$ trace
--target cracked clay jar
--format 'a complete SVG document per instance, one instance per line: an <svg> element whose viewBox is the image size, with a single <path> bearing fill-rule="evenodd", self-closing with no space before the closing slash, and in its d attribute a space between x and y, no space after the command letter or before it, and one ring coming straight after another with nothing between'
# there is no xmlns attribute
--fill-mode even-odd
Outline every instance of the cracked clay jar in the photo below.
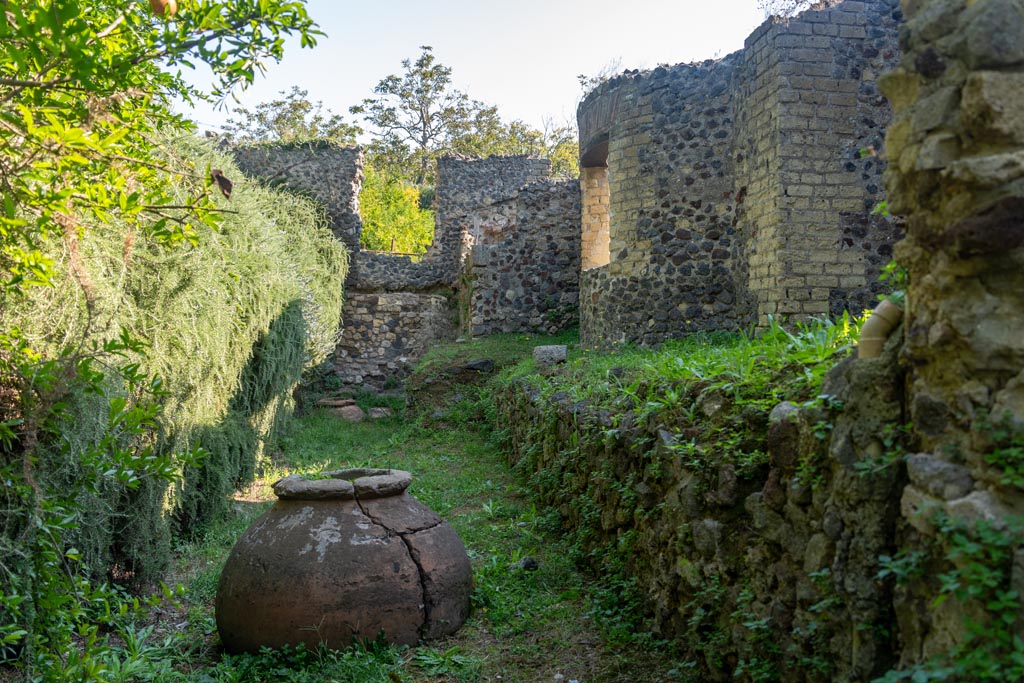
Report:
<svg viewBox="0 0 1024 683"><path fill-rule="evenodd" d="M228 652L257 652L262 647L304 644L311 649L321 643L333 648L345 648L356 638L374 640L382 631L389 642L408 645L454 633L468 617L472 577L468 556L456 532L436 514L405 492L412 479L406 471L381 469L350 469L323 473L329 478L312 480L294 474L273 485L278 501L243 534L231 553L221 574L216 597L216 620L221 639Z"/></svg>

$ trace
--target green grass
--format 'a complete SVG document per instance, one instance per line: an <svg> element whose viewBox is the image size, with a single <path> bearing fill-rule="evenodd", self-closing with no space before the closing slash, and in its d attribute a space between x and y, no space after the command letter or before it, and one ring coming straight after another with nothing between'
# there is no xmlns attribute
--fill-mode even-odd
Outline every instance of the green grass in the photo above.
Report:
<svg viewBox="0 0 1024 683"><path fill-rule="evenodd" d="M522 362L532 367L531 351L534 346L559 344L572 345L578 344L578 330L573 329L554 336L546 335L515 333L506 333L468 339L454 344L442 344L433 346L416 365L416 373L423 377L428 377L449 366L459 359L463 362L485 358L493 360L499 369Z"/></svg>
<svg viewBox="0 0 1024 683"><path fill-rule="evenodd" d="M849 354L856 342L863 319L851 319L846 315L838 321L818 320L797 323L794 330L787 330L773 320L768 328L757 334L718 332L692 335L680 340L672 340L654 349L625 346L612 352L572 350L566 371L550 380L550 387L569 391L579 400L589 399L599 403L615 401L626 395L640 402L649 398L671 398L671 388L686 383L721 389L741 399L761 394L766 401L781 400L784 394L805 393L816 390L825 374L838 358ZM506 370L505 378L530 377L533 373L532 364L524 363ZM786 384L776 383L780 375L786 375Z"/></svg>
<svg viewBox="0 0 1024 683"><path fill-rule="evenodd" d="M668 680L666 672L675 666L666 650L629 638L607 638L601 623L616 619L622 586L601 587L577 568L556 514L537 508L508 465L486 420L457 421L433 419L428 411L404 413L380 420L349 423L319 409L296 420L280 442L281 450L266 473L272 479L293 471L308 472L356 466L391 467L408 470L414 475L410 493L443 516L462 537L474 569L473 614L456 635L409 650L367 643L342 652L321 651L233 657L218 651L212 606L221 567L235 540L269 504L267 481L234 500L228 518L206 528L193 541L178 543L175 580L183 585L182 594L162 609L171 611L175 627L161 620L148 636L146 655L137 657L116 646L110 655L143 672L135 680L206 682L263 680L380 682L493 681L521 683L550 680L559 672L566 680L599 681ZM510 335L441 349L424 365L428 373L481 357L523 359L537 343L554 343L553 339ZM487 391L457 386L469 413L484 412ZM525 557L537 563L536 571L520 568ZM143 629L146 621L129 628Z"/></svg>
<svg viewBox="0 0 1024 683"><path fill-rule="evenodd" d="M674 661L671 647L646 632L639 592L613 547L602 560L592 549L584 559L577 538L564 532L558 511L536 506L533 492L508 466L493 427L495 386L526 380L546 392L565 391L574 397L654 416L664 411L684 417L702 391L719 391L762 408L788 390L813 396L825 370L847 351L856 334L856 325L806 324L792 333L775 326L758 340L744 335L703 335L672 343L656 350L627 348L608 355L580 351L572 333L558 337L504 335L435 347L420 364L410 384L422 386L429 376L442 386L433 401L416 411L404 411L401 399L357 396L360 406L386 405L396 411L394 418L348 423L321 409L297 419L279 441L280 450L263 463L261 482L231 503L229 517L208 527L190 542L178 542L175 580L185 586L180 596L166 606L175 624L159 620L143 640L143 656L116 645L109 656L123 660L110 666L140 670L137 676L111 680L250 681L270 680L379 682L492 681L527 683L553 679L556 674L582 681L674 680L689 665ZM304 651L233 657L218 651L212 608L220 569L235 540L270 503L269 482L288 473L363 466L403 468L414 475L410 493L448 520L462 538L474 568L473 613L456 635L410 650L367 642L343 652ZM570 363L555 371L538 375L529 356L534 345L570 343ZM445 369L488 357L502 368L494 379L478 378L477 384L456 385ZM587 574L576 563L582 559L606 569L598 576ZM535 572L520 568L527 557L538 563ZM130 630L114 639L129 644ZM125 626L143 632L146 625Z"/></svg>

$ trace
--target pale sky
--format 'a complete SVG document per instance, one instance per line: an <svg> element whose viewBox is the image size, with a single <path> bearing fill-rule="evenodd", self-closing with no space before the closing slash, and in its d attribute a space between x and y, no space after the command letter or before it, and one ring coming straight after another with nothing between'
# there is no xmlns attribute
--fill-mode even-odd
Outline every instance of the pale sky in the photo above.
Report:
<svg viewBox="0 0 1024 683"><path fill-rule="evenodd" d="M401 72L401 60L418 57L420 45L432 45L437 60L453 68L453 85L474 99L497 106L504 120L521 119L538 128L546 116L561 121L574 117L581 90L576 76L597 74L618 61L621 69L645 68L721 57L742 47L743 40L765 19L755 0L517 0L508 3L483 0L378 0L371 2L308 0L308 12L326 34L314 49L301 49L294 40L281 63L268 63L267 75L237 97L248 109L296 86L309 90L309 98L354 121L347 108L372 95L372 88L386 75ZM203 104L191 113L202 129L214 129L229 116ZM197 85L203 85L208 73L185 72Z"/></svg>

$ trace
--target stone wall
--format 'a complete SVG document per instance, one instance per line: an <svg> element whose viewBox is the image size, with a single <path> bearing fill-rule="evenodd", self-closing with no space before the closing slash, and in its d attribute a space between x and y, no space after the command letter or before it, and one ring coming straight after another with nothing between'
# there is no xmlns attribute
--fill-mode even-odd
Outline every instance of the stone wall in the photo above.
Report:
<svg viewBox="0 0 1024 683"><path fill-rule="evenodd" d="M344 330L333 359L336 375L348 385L381 388L389 387L406 373L410 364L436 343L453 339L457 328L457 313L450 297L434 294L411 292L363 292L348 290L346 296L343 317Z"/></svg>
<svg viewBox="0 0 1024 683"><path fill-rule="evenodd" d="M624 74L600 86L583 101L578 113L585 178L606 163L609 189L609 265L583 279L581 336L588 345L623 339L649 343L703 329L734 329L766 322L769 315L799 317L860 310L874 302L880 268L890 260L897 229L893 221L871 212L880 199L882 134L891 112L874 84L880 71L898 58L895 0L847 1L830 8L806 12L786 22L767 22L747 39L744 49L720 60ZM588 225L594 212L588 203Z"/></svg>
<svg viewBox="0 0 1024 683"><path fill-rule="evenodd" d="M846 360L833 371L821 390L845 410L836 415L826 404L780 404L774 410L732 403L731 394L699 382L676 381L670 388L673 404L654 414L625 396L604 396L592 389L588 401L573 401L567 393L517 384L498 394L498 420L510 432L507 444L511 465L528 477L539 500L556 510L597 572L619 565L635 584L657 637L673 640L688 667L679 680L700 682L762 680L807 683L822 681L872 681L898 662L891 580L879 580L880 555L895 555L902 473L895 467L861 472L885 434L900 424L902 383L897 364L898 344L892 343L880 360ZM737 452L751 453L754 464L738 464ZM651 385L631 384L637 392L654 391ZM768 463L759 465L757 454L766 452ZM832 439L821 433L827 422Z"/></svg>
<svg viewBox="0 0 1024 683"><path fill-rule="evenodd" d="M676 637L693 680L864 681L1024 681L1024 378L1024 3L1019 0L905 0L899 66L880 81L896 112L886 137L889 208L906 216L906 238L895 246L896 258L909 270L906 317L877 359L845 359L828 374L820 392L829 399L798 405L783 402L769 412L754 405L731 405L729 396L704 383L671 385L677 409L650 419L626 399L612 412L525 384L511 387L499 397L499 417L510 427L511 458L596 557L620 559L636 582L662 635ZM751 442L735 446L695 441L685 415L697 415L706 428L742 430ZM762 448L768 463L742 471L729 461L728 448ZM877 158L858 157L851 172L873 182ZM871 219L837 224L870 241ZM582 291L605 281L589 281L604 268L583 272ZM769 208L786 210L785 193Z"/></svg>
<svg viewBox="0 0 1024 683"><path fill-rule="evenodd" d="M239 168L247 175L258 178L268 186L281 186L305 195L321 204L325 209L334 235L352 251L358 250L362 226L358 206L358 197L362 181L363 156L359 148L342 146L332 142L314 142L233 146L232 153Z"/></svg>
<svg viewBox="0 0 1024 683"><path fill-rule="evenodd" d="M403 375L411 363L439 340L454 339L460 329L482 334L500 331L552 332L575 324L578 295L580 212L578 183L550 180L550 161L527 156L493 157L478 160L452 157L439 160L435 204L435 238L422 259L359 250L360 220L357 212L362 173L361 151L328 143L239 147L233 151L244 172L308 195L324 203L335 233L353 251L347 281L342 333L332 370L344 384L379 388ZM456 300L468 301L460 319ZM476 246L476 263L468 256Z"/></svg>
<svg viewBox="0 0 1024 683"><path fill-rule="evenodd" d="M471 260L469 327L474 336L500 332L539 331L553 334L577 324L580 262L580 190L578 181L544 179L522 186L514 200L493 207L496 218L476 237Z"/></svg>
<svg viewBox="0 0 1024 683"><path fill-rule="evenodd" d="M590 301L582 308L581 339L587 345L631 340L649 344L671 337L707 329L742 327L747 322L749 305L732 272L740 243L736 237L736 199L731 145L734 131L730 87L740 60L734 55L719 62L656 69L648 74L628 74L603 85L580 106L580 134L586 160L588 139L608 134L609 238L610 263L596 271L592 269L582 282L601 286L583 288L581 297ZM608 111L600 107L604 97L615 103Z"/></svg>
<svg viewBox="0 0 1024 683"><path fill-rule="evenodd" d="M507 201L515 198L522 186L550 175L550 162L546 159L523 156L491 157L477 160L454 157L446 157L438 160L438 176L435 205L437 228L434 241L423 260L438 259L446 264L449 281L455 281L473 245L489 232L501 232L514 216L514 208L504 206ZM503 211L512 212L502 216Z"/></svg>
<svg viewBox="0 0 1024 683"><path fill-rule="evenodd" d="M908 459L909 485L902 490L902 513L908 525L902 543L929 559L928 568L899 588L895 600L905 664L948 656L1000 661L1009 669L1012 655L1019 664L1003 680L1024 678L1020 657L1024 633L1024 527L1024 479L1020 477L1024 439L1024 81L1024 3L1019 0L918 0L903 2L908 20L900 33L903 59L881 84L897 113L886 138L891 167L885 178L892 210L907 215L907 238L897 246L896 259L909 270L906 335L903 357L907 370L907 410L917 452ZM985 584L970 585L970 600L948 600L935 610L932 599L943 588L938 576L973 566L991 570ZM974 544L965 551L950 530ZM1016 598L1002 603L995 598L1016 590ZM974 668L962 680L982 680ZM978 627L961 628L968 620Z"/></svg>
<svg viewBox="0 0 1024 683"><path fill-rule="evenodd" d="M573 323L578 290L579 248L579 185L545 180L551 171L549 160L523 156L474 159L451 157L439 159L435 206L435 239L422 259L367 252L355 253L347 286L349 297L343 317L345 327L334 370L345 384L380 388L387 380L403 377L409 365L439 340L454 339L460 328L479 335L499 331L546 331ZM454 302L460 299L472 302L461 314ZM478 262L472 263L468 256L476 247Z"/></svg>

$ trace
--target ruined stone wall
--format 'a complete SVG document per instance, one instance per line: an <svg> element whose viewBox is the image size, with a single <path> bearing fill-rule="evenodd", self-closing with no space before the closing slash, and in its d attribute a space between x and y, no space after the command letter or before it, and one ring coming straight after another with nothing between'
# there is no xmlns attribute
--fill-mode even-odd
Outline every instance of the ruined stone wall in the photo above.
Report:
<svg viewBox="0 0 1024 683"><path fill-rule="evenodd" d="M421 259L359 250L360 221L357 211L362 175L361 151L324 142L290 145L264 145L238 148L233 151L244 172L308 195L325 204L335 232L352 251L342 322L342 333L332 371L344 384L379 388L400 377L419 356L440 340L454 339L460 329L482 334L497 331L555 332L575 323L578 294L580 219L579 183L549 180L550 161L526 156L498 157L476 160L450 157L439 160L435 205L435 239ZM469 301L461 321L455 300ZM467 255L479 244L477 264L472 264Z"/></svg>
<svg viewBox="0 0 1024 683"><path fill-rule="evenodd" d="M446 157L438 160L438 178L435 203L437 229L434 241L423 260L429 261L436 259L444 263L451 283L457 277L473 245L488 231L500 232L510 217L501 215L501 207L506 201L515 197L522 186L550 175L550 160L526 156L492 157L476 160L454 157Z"/></svg>
<svg viewBox="0 0 1024 683"><path fill-rule="evenodd" d="M457 313L449 296L412 292L363 292L348 290L346 295L343 317L344 332L336 350L333 361L336 375L347 385L384 388L400 379L408 370L410 365L434 344L454 339Z"/></svg>
<svg viewBox="0 0 1024 683"><path fill-rule="evenodd" d="M889 165L885 178L890 209L906 216L906 236L894 253L909 271L904 324L893 332L879 358L845 359L826 376L819 401L763 408L731 404L729 396L704 383L685 394L679 382L671 386L679 412L664 411L654 419L626 399L612 412L523 384L499 396L499 414L510 429L511 457L596 558L621 558L663 635L676 637L695 680L862 681L1024 681L1024 390L1024 54L1024 3L1020 0L905 0L899 66L880 81L896 112L885 139ZM701 422L766 438L767 463L743 471L728 459L722 444L695 442L681 414L698 415ZM862 181L874 183L875 158L850 159ZM799 273L793 275L843 277L843 272ZM847 210L841 194L822 197ZM783 228L776 248L788 249ZM786 194L779 194L778 211L786 209Z"/></svg>
<svg viewBox="0 0 1024 683"><path fill-rule="evenodd" d="M773 409L732 403L731 394L703 383L674 382L672 406L654 414L626 397L591 395L595 403L618 406L612 410L524 384L509 387L497 396L499 421L507 428L510 463L527 475L537 498L561 514L563 524L598 571L620 565L635 583L656 635L673 640L690 668L681 680L712 682L761 680L791 683L872 681L897 663L892 578L880 580L880 555L894 556L902 473L896 468L862 469L887 432L900 424L902 385L897 362L898 344L892 343L880 360L846 360L831 373L821 390L845 410L838 414L822 402L803 406L785 402ZM739 465L732 451L767 452L767 463ZM696 415L703 428L694 429L689 415ZM712 434L710 441L693 434Z"/></svg>
<svg viewBox="0 0 1024 683"><path fill-rule="evenodd" d="M581 106L580 121L582 146L588 147L588 136L601 138L610 124L607 153L610 227L610 264L587 272L582 297L590 301L584 305L581 334L584 344L605 344L628 340L651 343L697 330L740 327L748 317L731 268L740 244L735 238L735 195L731 146L733 124L730 101L737 56L717 62L658 69L650 73L623 76L604 85ZM609 109L595 108L603 97L616 103Z"/></svg>
<svg viewBox="0 0 1024 683"><path fill-rule="evenodd" d="M1024 637L1024 524L1024 478L1020 477L1024 439L1024 73L1024 3L1019 0L922 0L904 2L907 21L900 34L904 57L882 84L897 113L886 137L891 167L885 178L892 210L907 215L907 238L897 246L896 257L909 271L904 359L908 374L907 408L916 452L907 461L910 483L902 490L902 513L907 524L901 543L925 558L924 569L899 588L895 599L905 665L928 659L938 666L946 659L970 663L1003 662L1002 681L1024 678L1019 638ZM934 597L944 589L937 576L958 572L970 599L951 599L934 608ZM990 570L985 583L962 575L970 567ZM963 680L981 680L976 666L967 670ZM1007 601L996 598L1012 592L1017 596ZM956 543L957 535L974 545Z"/></svg>
<svg viewBox="0 0 1024 683"><path fill-rule="evenodd" d="M349 295L343 316L345 328L335 363L338 376L348 385L382 387L386 380L402 377L410 365L437 341L454 339L460 329L487 332L501 329L541 331L554 319L562 321L561 308L533 291L542 288L546 294L551 277L574 287L563 295L576 299L575 278L557 272L541 282L535 264L548 261L531 257L537 245L548 244L546 233L552 220L552 208L526 200L520 189L549 175L550 161L518 155L477 160L449 157L439 160L435 205L435 239L422 258L363 252L355 254L347 284ZM502 298L492 297L490 305L475 305L460 318L456 300L489 296L488 284L503 285ZM579 244L578 188L575 201L568 204L576 213L560 215L559 230L569 230ZM494 258L487 267L469 265L468 254L476 244L485 244ZM482 286L469 292L461 291L470 285L469 269L479 276ZM516 245L516 255L509 252L506 242ZM559 291L553 301L560 302L563 294Z"/></svg>
<svg viewBox="0 0 1024 683"><path fill-rule="evenodd" d="M361 188L363 160L361 149L354 147L345 147L332 142L316 141L315 142L245 145L232 148L232 153L237 164L243 172L270 186L281 186L309 197L324 206L334 235L352 251L358 250L362 225L358 210L358 196Z"/></svg>
<svg viewBox="0 0 1024 683"><path fill-rule="evenodd" d="M800 317L861 310L874 302L879 269L889 260L897 229L891 219L870 213L880 196L881 156L882 132L891 112L874 84L880 70L897 59L895 0L847 1L830 8L806 12L784 23L768 22L749 37L743 50L719 60L625 74L598 87L581 105L578 113L583 166L601 166L601 148L606 145L610 199L610 261L605 272L592 272L583 278L581 334L585 344L597 344L627 340L651 343L697 330L740 328L774 315Z"/></svg>
<svg viewBox="0 0 1024 683"><path fill-rule="evenodd" d="M470 332L475 335L523 331L555 333L577 324L580 262L580 190L578 181L545 179L521 187L513 200L493 206L501 220L493 220L475 240L470 265Z"/></svg>

